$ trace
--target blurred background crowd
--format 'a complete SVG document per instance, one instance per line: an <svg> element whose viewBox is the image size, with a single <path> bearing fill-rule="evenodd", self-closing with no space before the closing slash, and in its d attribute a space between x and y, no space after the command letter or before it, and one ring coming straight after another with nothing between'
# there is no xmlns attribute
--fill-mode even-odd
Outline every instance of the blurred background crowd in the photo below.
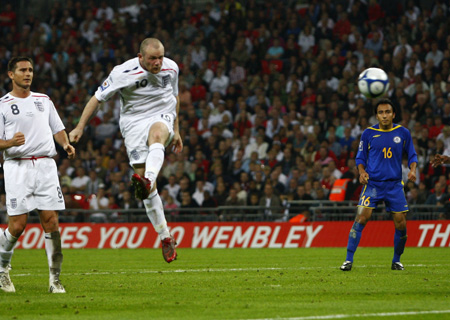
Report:
<svg viewBox="0 0 450 320"><path fill-rule="evenodd" d="M360 189L354 160L362 130L376 123L373 111L374 102L359 94L356 82L359 73L366 68L375 66L384 69L389 75L390 87L388 96L397 107L395 122L410 129L419 160L417 183L407 182L406 160L404 164L405 190L410 204L445 205L450 196L450 171L444 166L434 170L428 163L435 153L450 153L450 9L447 1L352 0L266 1L247 0L185 1L178 0L92 1L50 1L44 17L29 9L22 16L13 2L2 5L0 15L0 90L2 96L11 89L6 67L10 57L20 55L30 56L35 60L33 90L50 95L69 133L74 128L86 103L114 66L137 56L140 42L147 37L156 37L164 43L166 55L179 64L180 131L184 141L184 151L177 155L167 148L165 164L156 183L165 205L173 216L184 214L176 208L206 208L227 205L272 206L285 205L291 200L328 200L334 181L344 178L350 179L344 199L357 200ZM141 208L142 204L134 198L130 183L132 173L118 126L120 106L119 95L107 101L92 120L77 148L77 158L70 162L62 149L56 159L68 209L60 219L68 221L83 221L84 217L69 208L117 209L117 213L108 216L109 221L121 221L121 209ZM5 206L4 186L0 185L1 204ZM291 213L300 213L307 208L291 208ZM270 217L270 209L263 213Z"/></svg>

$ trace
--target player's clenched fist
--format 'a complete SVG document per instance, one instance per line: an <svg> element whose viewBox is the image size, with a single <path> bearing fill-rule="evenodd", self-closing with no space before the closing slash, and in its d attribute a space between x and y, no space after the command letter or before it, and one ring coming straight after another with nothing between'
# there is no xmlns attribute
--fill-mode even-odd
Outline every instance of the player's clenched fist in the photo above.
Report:
<svg viewBox="0 0 450 320"><path fill-rule="evenodd" d="M11 140L12 142L12 146L20 146L25 144L25 137L23 133L21 132L16 132Z"/></svg>
<svg viewBox="0 0 450 320"><path fill-rule="evenodd" d="M359 177L360 183L364 185L368 183L369 178L369 174L366 172L362 172Z"/></svg>
<svg viewBox="0 0 450 320"><path fill-rule="evenodd" d="M76 127L76 128L72 130L69 134L69 141L72 143L77 143L80 139L83 133L83 130Z"/></svg>
<svg viewBox="0 0 450 320"><path fill-rule="evenodd" d="M68 144L65 147L64 145L64 150L67 152L69 160L70 159L74 159L75 157L75 149L72 145Z"/></svg>

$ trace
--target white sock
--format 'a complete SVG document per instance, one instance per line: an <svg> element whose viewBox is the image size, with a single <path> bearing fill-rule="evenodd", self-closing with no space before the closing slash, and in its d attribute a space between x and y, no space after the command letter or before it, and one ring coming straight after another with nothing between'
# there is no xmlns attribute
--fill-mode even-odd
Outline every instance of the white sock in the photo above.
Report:
<svg viewBox="0 0 450 320"><path fill-rule="evenodd" d="M51 282L55 280L59 280L59 276L61 271L61 267L63 259L63 253L62 255L60 232L56 231L51 233L45 233L45 247L48 260L49 269L50 281Z"/></svg>
<svg viewBox="0 0 450 320"><path fill-rule="evenodd" d="M11 261L12 255L13 255L14 247L18 239L17 237L11 235L8 229L7 229L0 233L0 272L7 272L9 271L8 267Z"/></svg>
<svg viewBox="0 0 450 320"><path fill-rule="evenodd" d="M170 235L164 213L162 202L160 197L156 190L154 190L147 199L143 200L146 210L147 215L153 225L155 230L159 235L162 240L166 238L171 236Z"/></svg>
<svg viewBox="0 0 450 320"><path fill-rule="evenodd" d="M153 182L155 182L158 175L164 162L164 156L165 148L163 144L159 143L153 143L149 148L149 152L146 159L145 170L145 177L149 179Z"/></svg>

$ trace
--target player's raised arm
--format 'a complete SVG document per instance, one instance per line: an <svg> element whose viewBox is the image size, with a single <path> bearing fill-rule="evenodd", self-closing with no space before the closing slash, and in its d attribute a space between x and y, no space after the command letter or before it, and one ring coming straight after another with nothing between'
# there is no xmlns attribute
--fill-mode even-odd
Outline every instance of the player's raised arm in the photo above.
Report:
<svg viewBox="0 0 450 320"><path fill-rule="evenodd" d="M82 115L79 122L75 128L69 133L69 138L70 142L75 143L77 143L80 139L83 134L84 129L87 124L95 112L97 111L100 104L99 100L94 96L91 97L91 98L84 108Z"/></svg>
<svg viewBox="0 0 450 320"><path fill-rule="evenodd" d="M438 167L438 166L443 164L450 163L450 157L448 156L443 155L439 154L436 154L432 160L430 161L433 167Z"/></svg>

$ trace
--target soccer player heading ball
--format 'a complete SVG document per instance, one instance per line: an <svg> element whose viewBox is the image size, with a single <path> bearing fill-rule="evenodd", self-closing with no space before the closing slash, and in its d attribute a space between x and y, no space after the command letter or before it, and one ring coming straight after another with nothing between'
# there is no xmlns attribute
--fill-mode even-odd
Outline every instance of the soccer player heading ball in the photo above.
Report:
<svg viewBox="0 0 450 320"><path fill-rule="evenodd" d="M379 123L366 129L362 134L356 159L360 182L364 187L360 195L355 221L350 231L347 248L347 255L346 260L340 268L344 271L350 271L352 267L354 254L358 246L363 229L371 217L373 211L377 206L379 202L384 201L387 211L392 214L395 228L394 243L394 254L391 267L392 270L403 270L404 266L400 262L400 257L403 252L407 238L406 227L406 214L409 210L404 192L402 178L402 157L406 153L410 170L408 174L408 179L414 182L416 178L417 157L409 130L393 122L395 115L395 108L391 100L383 99L376 104L374 111Z"/></svg>
<svg viewBox="0 0 450 320"><path fill-rule="evenodd" d="M79 122L75 129L69 133L70 141L75 142L79 141L89 120L101 103L109 99L117 92L121 94L120 127L131 165L135 172L132 179L136 197L143 200L147 214L155 229L162 241L163 257L168 262L175 260L177 255L175 249L176 242L169 232L163 209L162 202L156 188L156 180L164 161L165 149L169 144L173 144L173 150L178 153L182 151L183 145L179 132L178 115L179 110L178 81L179 70L178 66L173 60L164 57L164 45L156 38L146 38L141 44L138 56L115 67L107 78L101 85L86 105Z"/></svg>

